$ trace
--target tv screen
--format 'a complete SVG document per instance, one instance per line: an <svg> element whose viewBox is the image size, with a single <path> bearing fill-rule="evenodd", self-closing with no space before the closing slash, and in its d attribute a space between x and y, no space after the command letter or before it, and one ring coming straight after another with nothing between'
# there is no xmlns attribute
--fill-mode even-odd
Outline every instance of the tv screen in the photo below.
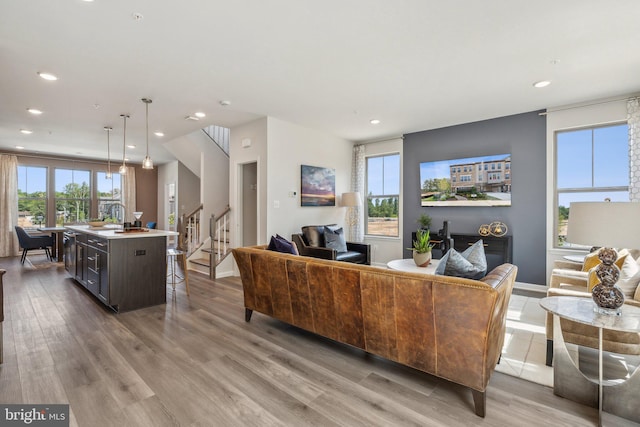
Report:
<svg viewBox="0 0 640 427"><path fill-rule="evenodd" d="M420 163L420 176L421 206L511 206L511 189L512 175L510 154L502 154L440 161L424 162Z"/></svg>

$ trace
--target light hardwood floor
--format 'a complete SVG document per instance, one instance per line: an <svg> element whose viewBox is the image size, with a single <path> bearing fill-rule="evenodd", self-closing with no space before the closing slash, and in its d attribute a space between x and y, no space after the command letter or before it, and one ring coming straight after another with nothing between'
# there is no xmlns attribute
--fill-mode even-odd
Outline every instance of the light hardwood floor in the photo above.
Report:
<svg viewBox="0 0 640 427"><path fill-rule="evenodd" d="M483 419L474 414L471 392L464 388L300 330L255 312L250 323L245 323L240 279L228 278L211 281L198 274L190 274L190 297L186 296L183 285L179 285L175 296L167 286L167 304L120 314L111 313L67 276L62 264L50 263L37 255L29 255L33 265L20 266L19 258L0 258L0 267L5 269L4 365L0 365L0 403L70 403L72 426L156 426L174 425L197 426L306 426L476 426L573 426L597 424L597 410L554 396L550 388L495 372L487 390L487 416Z"/></svg>

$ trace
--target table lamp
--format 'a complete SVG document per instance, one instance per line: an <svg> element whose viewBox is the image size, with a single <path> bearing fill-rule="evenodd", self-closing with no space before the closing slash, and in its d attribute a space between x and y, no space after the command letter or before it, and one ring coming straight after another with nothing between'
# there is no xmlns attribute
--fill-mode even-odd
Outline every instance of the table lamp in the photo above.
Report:
<svg viewBox="0 0 640 427"><path fill-rule="evenodd" d="M601 262L596 269L596 274L601 282L592 289L592 297L596 305L595 310L602 314L617 315L621 314L621 307L624 302L624 295L622 291L616 284L620 275L620 270L615 264L617 253L614 248L634 248L639 247L640 235L640 203L632 202L572 202L570 206L566 242L575 244L591 246L605 246L600 251L598 256Z"/></svg>
<svg viewBox="0 0 640 427"><path fill-rule="evenodd" d="M363 205L362 204L362 200L359 192L346 192L342 194L341 201L341 205L348 208L347 211L347 223L349 226L349 240L353 239L352 238L352 230L353 226L357 223L357 210L353 209Z"/></svg>

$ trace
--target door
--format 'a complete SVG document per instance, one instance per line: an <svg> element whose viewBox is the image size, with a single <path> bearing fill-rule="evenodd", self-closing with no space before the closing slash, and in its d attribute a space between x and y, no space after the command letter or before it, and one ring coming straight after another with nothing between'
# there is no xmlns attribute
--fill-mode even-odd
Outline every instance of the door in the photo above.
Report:
<svg viewBox="0 0 640 427"><path fill-rule="evenodd" d="M242 217L242 246L251 246L257 244L257 220L258 216L257 211L258 206L257 199L257 162L240 165L242 169L241 178L241 201L242 205L241 209Z"/></svg>

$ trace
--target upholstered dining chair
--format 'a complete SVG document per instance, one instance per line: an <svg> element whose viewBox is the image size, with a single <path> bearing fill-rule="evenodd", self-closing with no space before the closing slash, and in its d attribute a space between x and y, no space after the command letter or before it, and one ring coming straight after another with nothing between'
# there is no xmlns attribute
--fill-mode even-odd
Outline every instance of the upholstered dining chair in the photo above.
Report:
<svg viewBox="0 0 640 427"><path fill-rule="evenodd" d="M54 244L53 237L44 235L40 236L35 236L29 235L21 226L15 226L15 228L19 242L20 247L24 249L21 258L21 263L24 264L28 251L36 249L44 249L47 256L48 260L52 260L50 249Z"/></svg>

